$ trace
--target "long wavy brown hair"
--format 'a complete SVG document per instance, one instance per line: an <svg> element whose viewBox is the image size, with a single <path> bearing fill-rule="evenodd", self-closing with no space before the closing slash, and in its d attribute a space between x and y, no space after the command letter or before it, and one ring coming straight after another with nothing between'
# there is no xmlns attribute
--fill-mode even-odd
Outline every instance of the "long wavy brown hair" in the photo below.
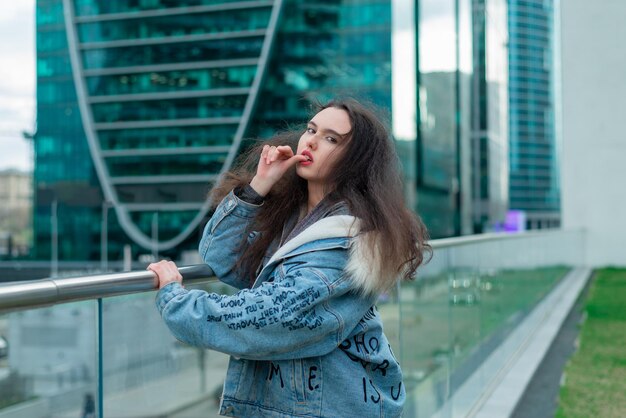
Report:
<svg viewBox="0 0 626 418"><path fill-rule="evenodd" d="M380 263L378 279L392 282L382 284L382 288L391 287L399 278L412 280L418 267L432 250L428 243L428 232L420 218L407 208L404 199L398 158L389 133L374 111L352 99L332 101L323 105L317 105L315 113L330 107L346 110L352 126L338 161L330 172L328 178L334 181L328 183L327 196L333 200L346 202L352 215L360 220L360 233L364 238L371 255L375 253ZM292 167L270 191L249 229L259 233L253 243L248 243L247 234L243 236L240 249L242 253L235 268L253 283L256 277L256 273L270 244L281 236L283 226L292 215L298 214L307 203L307 182L298 176ZM304 128L280 133L250 149L239 161L234 170L227 173L212 192L212 202L216 206L233 188L247 186L255 174L263 145L290 145L295 152Z"/></svg>

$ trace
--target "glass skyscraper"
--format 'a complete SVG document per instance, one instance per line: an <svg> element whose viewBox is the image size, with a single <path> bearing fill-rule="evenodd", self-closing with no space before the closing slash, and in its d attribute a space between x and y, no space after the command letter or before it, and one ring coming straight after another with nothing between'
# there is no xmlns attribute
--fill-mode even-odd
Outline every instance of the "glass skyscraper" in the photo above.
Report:
<svg viewBox="0 0 626 418"><path fill-rule="evenodd" d="M97 0L37 0L38 128L35 137L35 257L48 259L57 240L59 259L97 259L104 244L112 260L120 259L123 245L132 243L135 254L155 252L170 256L196 247L199 232L208 210L207 194L219 174L230 167L245 137L268 135L308 116L308 102L344 94L371 101L384 108L391 108L391 1L317 1L139 0L124 2ZM105 239L100 238L103 227L108 231Z"/></svg>
<svg viewBox="0 0 626 418"><path fill-rule="evenodd" d="M558 178L558 153L555 133L554 44L554 5L552 0L509 0L508 22L509 38L509 56L510 68L509 72L510 164L510 208L524 211L528 228L543 228L560 226L560 190Z"/></svg>
<svg viewBox="0 0 626 418"><path fill-rule="evenodd" d="M474 48L473 53L474 72L472 94L472 169L473 227L474 233L488 232L498 228L505 220L508 203L508 99L507 90L508 82L507 31L506 27L507 5L505 0L472 0Z"/></svg>
<svg viewBox="0 0 626 418"><path fill-rule="evenodd" d="M438 238L491 231L504 221L508 202L507 119L507 59L506 0L420 0L415 2L416 13L417 81L416 113L417 121L415 141L398 141L398 146L408 150L407 154L414 157L404 166L409 167L407 179L415 185L408 190L409 197L414 194L414 208L423 218L433 237Z"/></svg>
<svg viewBox="0 0 626 418"><path fill-rule="evenodd" d="M396 142L406 170L407 197L413 208L422 216L433 238L446 237L472 233L471 216L472 211L470 162L471 82L473 76L472 57L472 17L470 0L423 0L414 2L416 63L415 132L407 132Z"/></svg>

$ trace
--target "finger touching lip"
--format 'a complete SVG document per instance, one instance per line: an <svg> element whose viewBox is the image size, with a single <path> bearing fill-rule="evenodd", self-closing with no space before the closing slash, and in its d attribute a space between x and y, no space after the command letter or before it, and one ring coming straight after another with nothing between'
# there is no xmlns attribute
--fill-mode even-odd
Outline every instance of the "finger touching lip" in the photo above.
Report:
<svg viewBox="0 0 626 418"><path fill-rule="evenodd" d="M302 151L301 155L305 156L309 162L310 160L311 164L314 160L312 154L307 150L303 150L305 151Z"/></svg>

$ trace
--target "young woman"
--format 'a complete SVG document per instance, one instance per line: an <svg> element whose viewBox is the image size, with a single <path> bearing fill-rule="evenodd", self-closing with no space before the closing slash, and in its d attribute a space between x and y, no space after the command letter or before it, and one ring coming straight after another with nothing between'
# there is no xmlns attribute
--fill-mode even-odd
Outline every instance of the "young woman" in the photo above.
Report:
<svg viewBox="0 0 626 418"><path fill-rule="evenodd" d="M282 134L253 153L237 172L230 173L215 193L222 198L206 227L198 251L220 280L241 289L231 296L184 289L175 263L162 261L147 267L159 276L158 309L171 332L182 342L231 354L219 414L240 417L400 417L405 396L400 367L383 332L381 318L374 305L379 295L396 285L399 279L411 279L430 247L426 244L427 234L423 225L404 204L397 157L387 131L375 114L353 100L328 102L308 123L295 145L295 133Z"/></svg>

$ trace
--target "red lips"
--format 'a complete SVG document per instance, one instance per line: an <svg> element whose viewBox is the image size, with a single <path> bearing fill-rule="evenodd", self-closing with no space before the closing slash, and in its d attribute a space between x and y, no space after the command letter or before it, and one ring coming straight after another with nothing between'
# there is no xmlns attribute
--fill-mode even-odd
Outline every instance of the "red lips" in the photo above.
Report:
<svg viewBox="0 0 626 418"><path fill-rule="evenodd" d="M306 150L302 151L301 155L305 156L309 160L304 161L299 164L303 165L308 165L312 164L314 160L312 155L309 151L305 149Z"/></svg>

